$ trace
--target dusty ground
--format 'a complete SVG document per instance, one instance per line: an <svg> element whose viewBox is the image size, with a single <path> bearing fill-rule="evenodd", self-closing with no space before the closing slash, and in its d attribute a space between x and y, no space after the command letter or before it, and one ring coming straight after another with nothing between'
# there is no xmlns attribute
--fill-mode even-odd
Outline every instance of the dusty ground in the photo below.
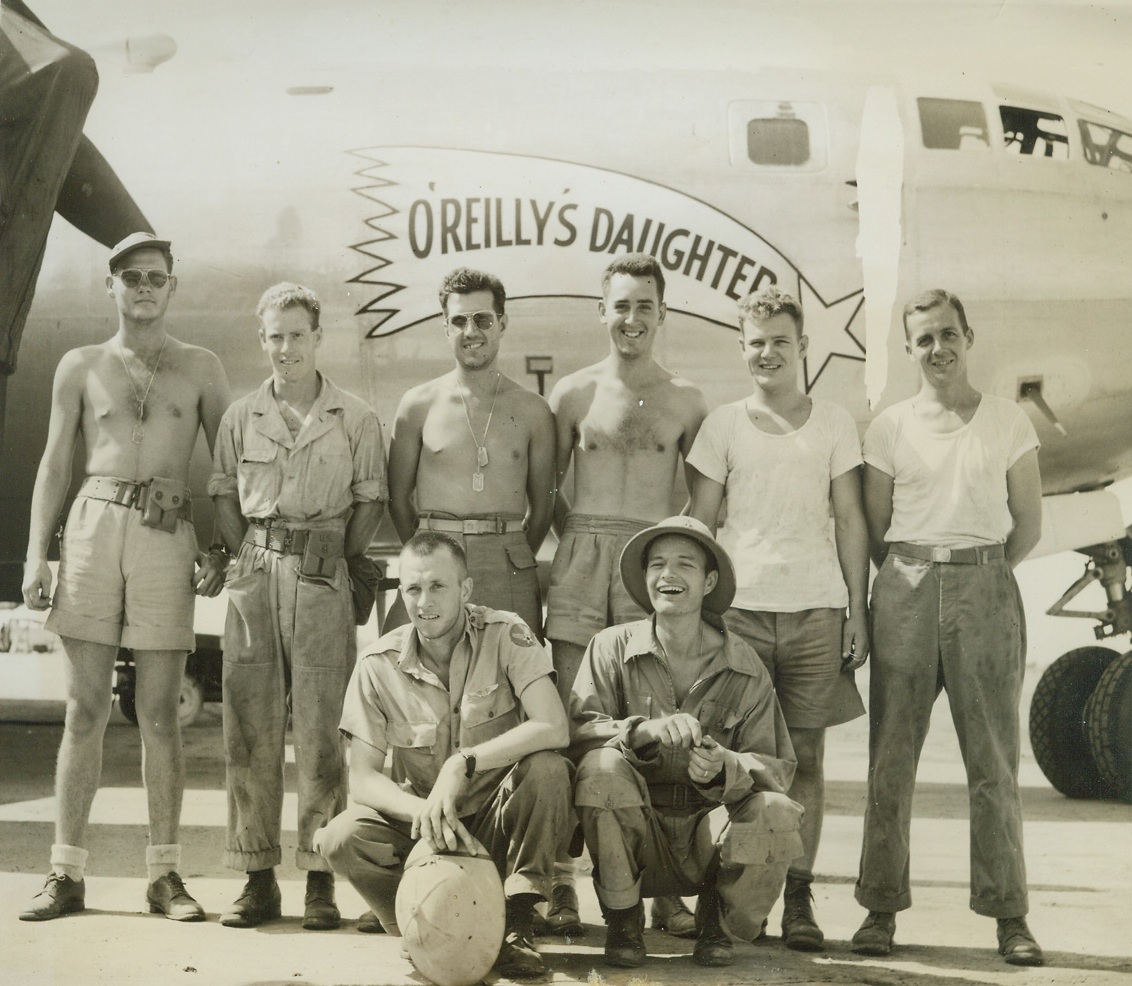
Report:
<svg viewBox="0 0 1132 986"><path fill-rule="evenodd" d="M899 917L896 951L885 961L853 956L847 942L864 914L851 898L860 840L867 760L864 720L831 731L827 753L828 809L815 889L817 912L830 946L818 956L789 952L774 937L760 946L740 945L732 968L708 972L691 963L690 943L648 931L649 963L637 972L607 970L600 962L604 931L589 881L579 881L587 935L575 942L541 940L555 984L586 981L630 984L833 983L908 984L922 986L951 983L1132 985L1132 805L1068 801L1049 787L1026 749L1022 770L1033 929L1046 951L1047 965L1040 969L1008 968L994 952L994 923L967 910L966 791L955 738L941 701L922 762L913 833L914 908ZM345 922L338 932L314 933L300 929L302 877L289 861L280 869L286 918L252 931L222 928L215 916L237 894L242 880L221 865L225 813L219 705L211 705L185 736L189 779L183 815L184 877L211 917L206 924L181 925L143 913L145 822L144 794L138 779L139 734L115 712L106 740L103 778L92 816L87 913L40 925L17 922L16 915L41 885L52 834L52 767L60 733L59 703L0 701L0 759L0 982L43 986L157 984L208 986L411 984L424 982L400 956L396 940L358 934L352 923L365 907L348 886L338 888ZM284 856L294 854L294 794L285 807ZM777 910L769 924L777 932Z"/></svg>

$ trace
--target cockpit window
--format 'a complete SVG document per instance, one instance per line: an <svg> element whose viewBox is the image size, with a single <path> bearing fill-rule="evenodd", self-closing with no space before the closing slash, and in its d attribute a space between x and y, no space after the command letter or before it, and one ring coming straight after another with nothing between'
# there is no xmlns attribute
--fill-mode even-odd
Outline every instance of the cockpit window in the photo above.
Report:
<svg viewBox="0 0 1132 986"><path fill-rule="evenodd" d="M917 98L924 148L961 150L989 148L989 144L985 111L981 103L974 101L934 98Z"/></svg>
<svg viewBox="0 0 1132 986"><path fill-rule="evenodd" d="M1085 159L1088 163L1113 170L1132 172L1132 135L1091 121L1078 120Z"/></svg>
<svg viewBox="0 0 1132 986"><path fill-rule="evenodd" d="M809 128L804 120L786 117L749 119L747 129L748 156L752 162L759 165L782 166L799 166L808 163L811 156Z"/></svg>
<svg viewBox="0 0 1132 986"><path fill-rule="evenodd" d="M1002 105L1000 109L1006 149L1008 153L1062 160L1068 160L1068 132L1064 118L1056 114L1015 106Z"/></svg>

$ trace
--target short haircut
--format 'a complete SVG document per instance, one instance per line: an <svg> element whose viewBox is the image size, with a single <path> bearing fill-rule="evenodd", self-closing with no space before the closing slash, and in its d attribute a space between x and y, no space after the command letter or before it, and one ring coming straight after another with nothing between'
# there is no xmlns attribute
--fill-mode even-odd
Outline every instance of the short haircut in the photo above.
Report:
<svg viewBox="0 0 1132 986"><path fill-rule="evenodd" d="M261 320L269 309L284 310L295 307L300 307L306 310L310 317L312 331L319 329L320 303L314 292L303 286L290 282L281 282L267 289L261 297L257 305L256 314Z"/></svg>
<svg viewBox="0 0 1132 986"><path fill-rule="evenodd" d="M771 285L759 292L749 294L740 299L737 305L741 326L744 321L763 322L779 314L787 314L793 319L799 339L803 333L803 313L801 307L794 297L775 286Z"/></svg>
<svg viewBox="0 0 1132 986"><path fill-rule="evenodd" d="M493 297L493 307L497 315L505 314L506 291L499 278L489 273L464 267L459 267L447 274L442 281L439 290L439 298L443 313L447 315L447 299L450 294L467 294L484 290L490 291Z"/></svg>
<svg viewBox="0 0 1132 986"><path fill-rule="evenodd" d="M616 274L624 274L636 277L652 277L657 284L658 301L663 302L665 290L665 280L662 267L655 257L644 253L630 253L615 258L604 270L601 281L603 296L607 294L612 277Z"/></svg>
<svg viewBox="0 0 1132 986"><path fill-rule="evenodd" d="M925 312L944 305L949 306L956 311L963 332L967 334L970 330L964 308L957 296L943 289L936 288L925 291L911 299L904 307L902 316L906 339L908 335L908 326L907 322L910 315Z"/></svg>
<svg viewBox="0 0 1132 986"><path fill-rule="evenodd" d="M643 566L647 569L652 546L659 540L665 537L678 537L695 545L703 555L704 559L705 575L718 570L718 565L714 554L710 551L697 539L683 534L678 530L673 530L660 533L648 542L641 556Z"/></svg>
<svg viewBox="0 0 1132 986"><path fill-rule="evenodd" d="M445 533L425 529L417 532L405 544L402 549L402 553L409 552L419 557L429 557L436 554L438 550L447 550L457 563L463 578L467 576L467 559L465 551L458 541Z"/></svg>
<svg viewBox="0 0 1132 986"><path fill-rule="evenodd" d="M161 253L165 261L168 273L172 273L174 259L170 248L158 246L148 243L142 242L117 259L110 272L115 274L129 267L128 258L139 250L148 249L156 250Z"/></svg>

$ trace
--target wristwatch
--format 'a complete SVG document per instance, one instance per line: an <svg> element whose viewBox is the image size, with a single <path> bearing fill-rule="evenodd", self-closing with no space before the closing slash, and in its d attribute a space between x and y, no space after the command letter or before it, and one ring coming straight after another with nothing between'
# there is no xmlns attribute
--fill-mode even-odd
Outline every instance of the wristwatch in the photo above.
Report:
<svg viewBox="0 0 1132 986"><path fill-rule="evenodd" d="M472 778L476 771L477 758L473 749L463 749L458 752L465 760L465 777L469 779Z"/></svg>

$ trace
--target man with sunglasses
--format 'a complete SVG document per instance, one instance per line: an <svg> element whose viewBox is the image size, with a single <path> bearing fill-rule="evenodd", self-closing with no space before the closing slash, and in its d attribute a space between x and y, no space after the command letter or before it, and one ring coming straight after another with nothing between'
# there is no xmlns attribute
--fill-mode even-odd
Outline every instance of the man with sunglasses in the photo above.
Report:
<svg viewBox="0 0 1132 986"><path fill-rule="evenodd" d="M535 555L551 524L554 496L555 437L553 420L547 402L501 372L497 359L507 323L505 288L496 276L462 267L445 276L438 296L455 365L453 371L409 390L400 402L393 429L389 462L390 510L399 538L406 543L418 529L440 531L460 539L468 558L473 603L518 614L542 639L542 610ZM388 615L386 630L407 620L399 598Z"/></svg>
<svg viewBox="0 0 1132 986"><path fill-rule="evenodd" d="M146 852L148 910L178 921L203 921L204 913L179 878L178 828L185 776L177 710L187 654L194 649L193 594L217 595L223 581L221 558L199 552L190 514L189 465L199 429L211 448L229 398L227 378L216 354L167 336L164 315L176 288L169 242L144 231L127 236L112 250L106 287L118 310L118 331L109 341L75 348L62 357L55 375L47 443L34 486L23 594L29 609L53 608L45 626L61 636L68 664L66 721L57 761L55 838L46 885L19 918L39 922L85 909L85 836L90 808L100 780L103 737L111 709L113 672L120 647L132 649L137 671L136 706L143 747L150 839ZM81 434L86 475L67 517L55 595L47 559L49 544L70 485L72 457Z"/></svg>

